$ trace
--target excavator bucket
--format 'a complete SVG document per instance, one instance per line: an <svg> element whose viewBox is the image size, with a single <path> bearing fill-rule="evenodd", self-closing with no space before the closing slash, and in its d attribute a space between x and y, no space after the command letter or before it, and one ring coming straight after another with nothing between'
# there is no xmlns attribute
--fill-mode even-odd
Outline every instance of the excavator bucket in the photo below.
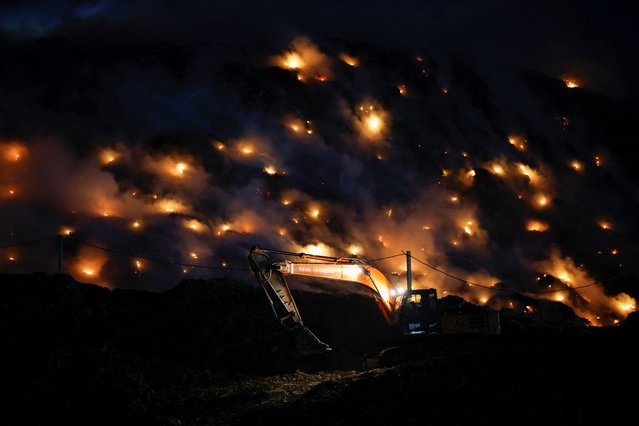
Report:
<svg viewBox="0 0 639 426"><path fill-rule="evenodd" d="M300 353L306 355L324 353L331 350L330 346L320 341L304 324L289 288L281 272L278 271L273 268L274 261L268 255L257 248L253 248L250 252L249 257L249 262L252 269L265 292L271 304L275 316L286 329L293 332L295 336L297 348Z"/></svg>

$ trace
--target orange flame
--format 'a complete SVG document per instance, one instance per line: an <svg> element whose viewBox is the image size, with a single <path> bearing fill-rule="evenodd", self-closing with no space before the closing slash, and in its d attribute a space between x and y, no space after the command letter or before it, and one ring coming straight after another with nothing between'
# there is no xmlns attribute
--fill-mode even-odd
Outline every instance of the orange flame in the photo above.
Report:
<svg viewBox="0 0 639 426"><path fill-rule="evenodd" d="M548 230L549 226L545 223L541 221L535 220L530 220L526 223L526 227L527 231L536 232L544 232Z"/></svg>
<svg viewBox="0 0 639 426"><path fill-rule="evenodd" d="M110 288L111 286L102 276L102 270L108 259L107 255L102 252L98 252L87 248L83 248L78 253L76 257L71 259L70 263L71 273L79 280L86 279L90 279L91 283Z"/></svg>
<svg viewBox="0 0 639 426"><path fill-rule="evenodd" d="M563 78L563 80L567 88L576 88L580 87L579 83L576 79L572 78Z"/></svg>
<svg viewBox="0 0 639 426"><path fill-rule="evenodd" d="M576 160L574 160L570 162L570 167L576 171L579 172L583 171L584 166L583 165L582 163Z"/></svg>
<svg viewBox="0 0 639 426"><path fill-rule="evenodd" d="M523 152L526 148L527 141L524 137L520 135L513 134L508 136L508 139L509 143L519 150Z"/></svg>
<svg viewBox="0 0 639 426"><path fill-rule="evenodd" d="M291 43L288 51L279 56L274 58L271 62L275 65L282 68L298 72L297 79L303 81L311 77L321 81L325 81L331 78L331 60L314 45L307 37L296 37Z"/></svg>
<svg viewBox="0 0 639 426"><path fill-rule="evenodd" d="M367 103L359 105L355 119L355 125L361 136L365 139L374 141L382 139L385 135L388 129L389 114L374 102L367 102Z"/></svg>
<svg viewBox="0 0 639 426"><path fill-rule="evenodd" d="M346 53L342 53L339 57L343 62L352 67L356 67L359 66L359 62L358 58L355 57Z"/></svg>
<svg viewBox="0 0 639 426"><path fill-rule="evenodd" d="M7 143L0 143L0 150L2 150L4 154L3 156L6 161L11 162L18 162L24 157L27 152L27 150L25 146L17 142L11 142Z"/></svg>
<svg viewBox="0 0 639 426"><path fill-rule="evenodd" d="M109 148L104 148L100 153L100 160L103 165L108 165L113 163L119 159L120 155L115 149Z"/></svg>

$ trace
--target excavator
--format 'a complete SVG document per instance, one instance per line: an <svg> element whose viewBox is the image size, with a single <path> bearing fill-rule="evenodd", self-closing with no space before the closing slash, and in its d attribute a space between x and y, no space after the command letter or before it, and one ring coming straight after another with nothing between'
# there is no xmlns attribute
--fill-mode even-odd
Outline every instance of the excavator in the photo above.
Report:
<svg viewBox="0 0 639 426"><path fill-rule="evenodd" d="M304 355L321 354L332 350L330 346L322 341L310 330L305 326L292 294L284 276L301 276L359 283L370 290L385 320L400 337L462 333L500 334L499 313L490 309L473 305L459 305L447 306L438 299L436 289L412 289L411 260L410 250L406 252L407 262L407 282L405 291L397 290L381 271L370 265L367 260L356 257L334 257L253 247L250 251L248 257L251 268L265 292L276 317L284 327L295 335L298 352ZM300 258L296 261L286 260L275 261L270 255Z"/></svg>

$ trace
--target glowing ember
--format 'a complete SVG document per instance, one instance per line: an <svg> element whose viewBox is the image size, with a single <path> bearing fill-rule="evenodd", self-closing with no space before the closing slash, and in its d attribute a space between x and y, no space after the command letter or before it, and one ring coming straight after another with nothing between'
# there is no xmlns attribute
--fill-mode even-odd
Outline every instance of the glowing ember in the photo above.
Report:
<svg viewBox="0 0 639 426"><path fill-rule="evenodd" d="M448 92L448 88L446 87L442 87L441 90L442 93L447 94Z"/></svg>
<svg viewBox="0 0 639 426"><path fill-rule="evenodd" d="M389 116L382 108L372 102L370 103L363 104L358 107L358 113L355 119L355 124L361 135L363 138L371 140L380 140L385 134L388 126Z"/></svg>
<svg viewBox="0 0 639 426"><path fill-rule="evenodd" d="M554 298L555 301L562 302L566 299L565 298L564 296L560 294L556 294Z"/></svg>
<svg viewBox="0 0 639 426"><path fill-rule="evenodd" d="M298 72L297 75L298 80L303 81L309 78L314 78L323 82L331 77L331 59L321 52L318 47L305 37L296 37L291 43L287 52L278 57L274 58L271 63L282 68Z"/></svg>
<svg viewBox="0 0 639 426"><path fill-rule="evenodd" d="M617 255L619 252L619 250L617 249L612 249L611 252L612 255Z"/></svg>
<svg viewBox="0 0 639 426"><path fill-rule="evenodd" d="M576 160L574 160L570 162L570 167L574 169L576 171L581 172L583 169L583 164L580 162Z"/></svg>
<svg viewBox="0 0 639 426"><path fill-rule="evenodd" d="M273 175L277 174L277 170L274 166L270 165L266 166L263 169L264 172L269 175Z"/></svg>
<svg viewBox="0 0 639 426"><path fill-rule="evenodd" d="M142 262L139 260L135 260L134 264L136 269L139 270L143 269L142 268Z"/></svg>
<svg viewBox="0 0 639 426"><path fill-rule="evenodd" d="M473 231L471 227L473 223L472 221L467 221L464 227L464 232L469 236L473 234Z"/></svg>
<svg viewBox="0 0 639 426"><path fill-rule="evenodd" d="M628 313L633 312L636 308L635 304L631 303L619 303L618 307L621 310Z"/></svg>
<svg viewBox="0 0 639 426"><path fill-rule="evenodd" d="M175 169L178 175L183 175L187 169L187 164L183 163L184 162L180 162L176 164Z"/></svg>
<svg viewBox="0 0 639 426"><path fill-rule="evenodd" d="M322 243L317 244L311 244L300 247L300 251L304 253L322 256L334 256L334 250L328 246Z"/></svg>
<svg viewBox="0 0 639 426"><path fill-rule="evenodd" d="M100 154L100 160L103 165L108 165L114 162L119 158L120 154L116 151L114 149L108 148L103 150L102 150Z"/></svg>
<svg viewBox="0 0 639 426"><path fill-rule="evenodd" d="M183 224L186 228L198 233L202 232L206 229L206 225L199 221L195 219L188 219L183 221Z"/></svg>
<svg viewBox="0 0 639 426"><path fill-rule="evenodd" d="M316 219L318 218L320 214L320 210L317 208L312 208L309 212L310 216Z"/></svg>
<svg viewBox="0 0 639 426"><path fill-rule="evenodd" d="M67 236L71 235L74 231L74 228L64 227L60 229L60 235Z"/></svg>
<svg viewBox="0 0 639 426"><path fill-rule="evenodd" d="M311 120L304 120L294 117L289 117L284 120L285 126L289 128L293 133L300 134L305 133L309 135L314 133Z"/></svg>
<svg viewBox="0 0 639 426"><path fill-rule="evenodd" d="M231 230L231 226L228 224L224 224L222 225L221 225L216 233L217 236L220 236L230 230Z"/></svg>
<svg viewBox="0 0 639 426"><path fill-rule="evenodd" d="M141 225L140 221L136 221L138 220L134 221L130 224L131 228L135 229L139 229L141 226Z"/></svg>
<svg viewBox="0 0 639 426"><path fill-rule="evenodd" d="M565 283L570 284L572 280L571 279L571 278L565 270L557 275L557 278L561 281Z"/></svg>
<svg viewBox="0 0 639 426"><path fill-rule="evenodd" d="M517 163L519 171L522 175L526 176L530 179L530 183L532 184L536 184L539 180L539 174L531 167L527 165L521 163Z"/></svg>
<svg viewBox="0 0 639 426"><path fill-rule="evenodd" d="M455 203L459 201L459 197L457 196L452 196L448 199L450 199L450 201Z"/></svg>
<svg viewBox="0 0 639 426"><path fill-rule="evenodd" d="M579 86L579 85L578 81L572 78L564 78L563 80L567 88L578 88Z"/></svg>
<svg viewBox="0 0 639 426"><path fill-rule="evenodd" d="M253 146L249 145L243 145L239 147L239 149L240 153L244 155L251 155L254 151L254 150Z"/></svg>
<svg viewBox="0 0 639 426"><path fill-rule="evenodd" d="M397 88L399 92L402 96L406 96L407 92L407 90L406 85L402 84L400 85L398 85Z"/></svg>
<svg viewBox="0 0 639 426"><path fill-rule="evenodd" d="M284 67L288 69L298 69L302 68L304 64L301 57L298 53L294 52L288 52L290 53L285 54L283 62Z"/></svg>
<svg viewBox="0 0 639 426"><path fill-rule="evenodd" d="M375 114L371 114L366 120L366 124L371 133L376 134L378 134L381 129L383 123L382 122L380 118L380 117Z"/></svg>
<svg viewBox="0 0 639 426"><path fill-rule="evenodd" d="M165 199L157 202L156 205L159 211L166 213L178 213L183 212L187 210L186 206L177 200L169 199Z"/></svg>
<svg viewBox="0 0 639 426"><path fill-rule="evenodd" d="M505 172L504 168L500 165L496 164L494 165L493 165L491 169L493 173L499 175L503 175Z"/></svg>
<svg viewBox="0 0 639 426"><path fill-rule="evenodd" d="M343 62L350 66L355 67L359 66L359 62L358 58L355 57L346 53L342 53L339 57Z"/></svg>
<svg viewBox="0 0 639 426"><path fill-rule="evenodd" d="M526 223L526 229L527 231L536 232L543 232L547 231L549 227L546 223L536 220L531 220Z"/></svg>
<svg viewBox="0 0 639 426"><path fill-rule="evenodd" d="M526 140L523 136L517 135L509 135L508 138L509 143L519 150L523 152L526 148L526 144L527 142Z"/></svg>
<svg viewBox="0 0 639 426"><path fill-rule="evenodd" d="M595 164L597 167L600 167L602 163L602 161L600 157L599 156L595 156L594 158Z"/></svg>
<svg viewBox="0 0 639 426"><path fill-rule="evenodd" d="M597 222L601 229L606 230L612 230L612 228L613 228L611 223L607 221L602 221L604 220Z"/></svg>
<svg viewBox="0 0 639 426"><path fill-rule="evenodd" d="M189 254L192 259L198 259L198 257L197 253L193 252L192 252Z"/></svg>
<svg viewBox="0 0 639 426"><path fill-rule="evenodd" d="M4 151L4 157L6 161L12 162L16 162L22 159L22 158L26 152L26 148L22 145L14 142L10 142L12 143L4 144L0 143L0 150Z"/></svg>
<svg viewBox="0 0 639 426"><path fill-rule="evenodd" d="M538 194L535 198L535 204L539 207L543 208L548 206L550 202L550 200L546 195L542 194Z"/></svg>
<svg viewBox="0 0 639 426"><path fill-rule="evenodd" d="M345 250L349 253L355 256L360 255L363 251L362 247L358 245L354 244L352 244Z"/></svg>
<svg viewBox="0 0 639 426"><path fill-rule="evenodd" d="M226 147L224 143L220 142L216 142L215 141L214 146L218 151L223 151Z"/></svg>

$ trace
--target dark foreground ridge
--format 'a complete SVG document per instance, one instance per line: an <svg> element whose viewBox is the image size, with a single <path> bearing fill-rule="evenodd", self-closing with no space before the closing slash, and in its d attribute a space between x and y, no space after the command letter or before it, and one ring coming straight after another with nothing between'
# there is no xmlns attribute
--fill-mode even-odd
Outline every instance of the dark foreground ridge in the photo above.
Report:
<svg viewBox="0 0 639 426"><path fill-rule="evenodd" d="M553 319L502 312L502 336L440 336L400 343L392 338L372 298L357 294L295 293L306 324L320 337L330 342L335 351L322 357L300 358L294 354L294 341L277 323L260 288L224 278L207 281L185 281L165 293L106 289L73 281L68 275L29 275L0 275L0 332L4 341L0 363L2 372L0 410L4 424L146 424L169 425L270 424L506 424L537 422L549 424L608 424L632 413L631 397L636 379L639 350L637 314L632 314L622 326L610 329L585 328L566 318Z"/></svg>

